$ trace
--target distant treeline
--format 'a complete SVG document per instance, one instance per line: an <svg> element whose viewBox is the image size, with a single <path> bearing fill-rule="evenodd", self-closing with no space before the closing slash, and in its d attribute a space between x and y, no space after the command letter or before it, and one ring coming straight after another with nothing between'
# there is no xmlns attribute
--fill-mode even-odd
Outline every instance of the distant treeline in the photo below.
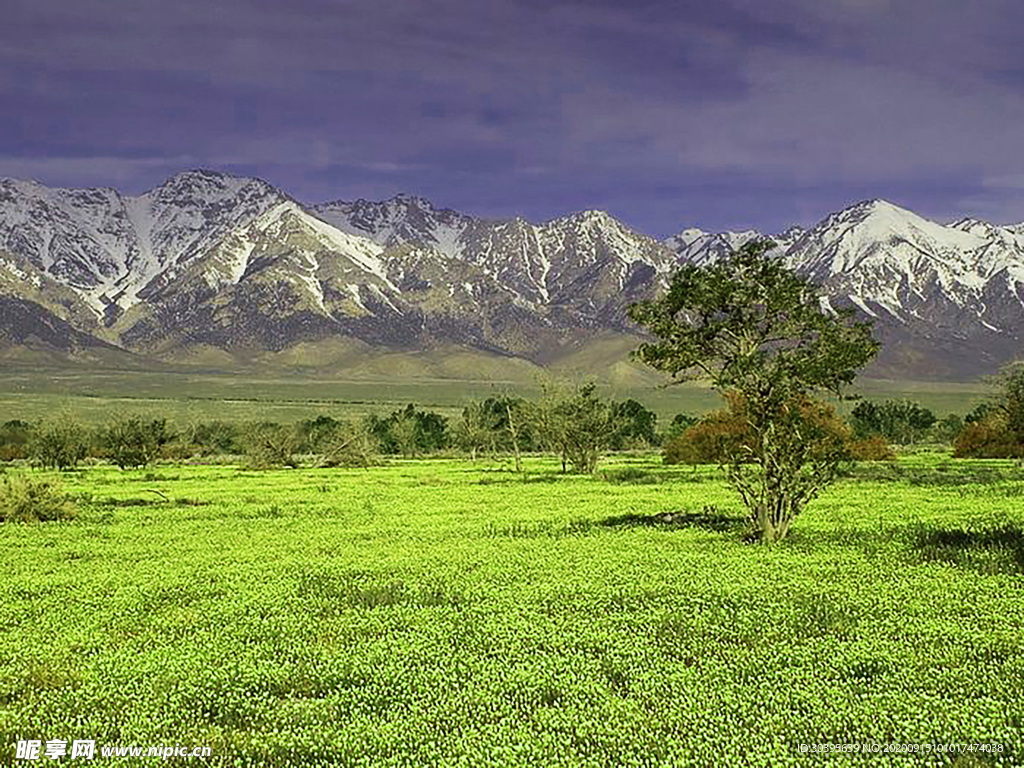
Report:
<svg viewBox="0 0 1024 768"><path fill-rule="evenodd" d="M560 456L565 471L592 472L604 452L661 448L667 463L715 463L746 438L744 407L739 399L731 398L727 408L701 416L681 412L660 430L656 414L634 399L619 401L598 397L594 383L571 387L550 387L536 400L507 395L471 401L454 420L412 404L387 414L348 419L324 415L289 425L267 422L195 421L177 426L167 419L122 413L100 427L88 427L67 412L41 422L10 420L0 425L0 461L28 461L46 467L70 470L88 459L109 461L123 468L140 467L158 461L204 460L216 456L243 456L252 467L300 466L370 466L389 456L410 458L436 455L513 456L518 467L521 454L545 452ZM952 445L957 457L1024 457L1024 415L1017 417L1012 398L1003 400L982 404L963 417L954 414L938 420L930 410L908 400L860 401L844 421L822 403L819 426L843 441L852 459L891 459L891 447L927 443Z"/></svg>

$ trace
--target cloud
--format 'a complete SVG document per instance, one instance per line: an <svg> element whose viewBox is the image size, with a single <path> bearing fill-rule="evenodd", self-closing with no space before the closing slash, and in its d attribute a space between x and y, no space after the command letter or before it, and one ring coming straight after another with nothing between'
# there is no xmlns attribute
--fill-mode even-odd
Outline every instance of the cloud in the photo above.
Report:
<svg viewBox="0 0 1024 768"><path fill-rule="evenodd" d="M1024 175L1016 134L1024 116L1024 62L1013 34L1024 22L1024 9L1010 0L992 0L967 12L955 0L719 0L715 3L672 0L415 0L177 1L173 3L112 3L107 0L10 0L0 32L0 174L43 177L56 183L151 184L177 161L262 175L304 200L411 191L439 198L444 204L545 215L578 208L609 206L638 227L664 233L684 224L780 227L859 197L900 196L902 204L937 212L969 199L1002 213L1014 187L992 181Z"/></svg>

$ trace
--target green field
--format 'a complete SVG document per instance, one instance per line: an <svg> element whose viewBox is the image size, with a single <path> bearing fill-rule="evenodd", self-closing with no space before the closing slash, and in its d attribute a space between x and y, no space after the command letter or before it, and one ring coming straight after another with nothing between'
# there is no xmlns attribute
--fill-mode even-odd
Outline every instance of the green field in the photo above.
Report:
<svg viewBox="0 0 1024 768"><path fill-rule="evenodd" d="M500 380L321 376L212 371L179 370L151 371L0 369L0 422L16 418L30 421L45 418L64 408L82 420L99 424L118 412L136 412L153 417L166 417L178 423L215 419L242 421L259 419L287 423L324 415L356 416L368 413L386 413L412 402L448 416L457 415L469 400L510 392L531 398L538 394L538 379ZM934 411L940 417L952 412L966 414L990 393L983 383L968 384L860 379L853 391L875 400L908 398ZM721 398L705 386L694 384L663 386L652 383L630 386L614 385L597 376L602 392L617 399L634 398L656 413L661 424L667 424L679 412L699 414L722 406Z"/></svg>
<svg viewBox="0 0 1024 768"><path fill-rule="evenodd" d="M125 473L103 465L68 474L64 486L79 498L77 519L69 523L0 524L3 573L0 643L0 763L12 762L18 739L89 739L120 745L210 745L214 756L168 764L232 766L819 766L823 756L799 751L800 743L1000 743L1003 753L830 755L829 765L1024 765L1024 469L1011 462L949 460L937 455L857 468L800 516L789 539L771 549L743 544L741 509L714 470L663 467L657 457L616 457L594 477L562 476L548 458L528 458L523 476L501 461L399 460L372 470L301 469L259 473L228 466L162 466Z"/></svg>

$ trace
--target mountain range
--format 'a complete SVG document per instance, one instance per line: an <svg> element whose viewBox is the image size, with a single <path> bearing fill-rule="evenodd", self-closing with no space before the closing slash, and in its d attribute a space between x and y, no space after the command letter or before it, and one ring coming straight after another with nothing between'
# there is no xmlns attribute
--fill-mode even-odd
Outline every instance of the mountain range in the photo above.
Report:
<svg viewBox="0 0 1024 768"><path fill-rule="evenodd" d="M716 233L689 228L662 240L636 232L603 211L589 210L535 224L520 218L493 221L438 207L420 196L400 195L384 201L337 201L307 206L262 180L200 170L179 173L145 194L127 197L112 189L57 189L26 181L0 180L0 360L43 354L59 359L164 361L226 365L269 360L310 368L345 367L361 356L384 352L417 356L440 350L459 350L516 363L550 364L601 342L622 358L641 333L625 316L629 303L663 292L678 265L711 261L764 234L754 230ZM1020 353L1024 314L1024 224L1003 226L968 218L943 225L882 200L870 200L829 215L807 230L797 227L772 235L775 256L820 286L824 303L851 306L872 320L885 347L871 371L878 376L966 380L994 370Z"/></svg>

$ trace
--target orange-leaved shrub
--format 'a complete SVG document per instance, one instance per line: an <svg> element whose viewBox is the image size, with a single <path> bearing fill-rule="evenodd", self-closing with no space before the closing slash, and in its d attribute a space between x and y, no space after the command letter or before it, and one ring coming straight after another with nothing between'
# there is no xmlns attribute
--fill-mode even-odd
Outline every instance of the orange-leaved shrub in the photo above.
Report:
<svg viewBox="0 0 1024 768"><path fill-rule="evenodd" d="M953 457L958 458L1024 458L1024 444L1018 442L1015 436L1008 428L998 413L987 417L980 421L968 424L955 440Z"/></svg>
<svg viewBox="0 0 1024 768"><path fill-rule="evenodd" d="M756 448L756 439L749 426L745 400L737 393L729 393L726 397L728 404L726 409L715 411L667 443L663 450L663 461L667 464L704 464L727 463L736 455ZM792 418L782 420L781 424L800 430L805 439L811 441L813 448L812 454L839 453L850 459L861 461L892 460L896 456L882 437L855 440L850 428L836 413L831 405L808 397L796 399L791 405Z"/></svg>
<svg viewBox="0 0 1024 768"><path fill-rule="evenodd" d="M856 461L892 461L896 459L896 454L883 437L876 435L871 437L847 442L846 447L850 458Z"/></svg>

